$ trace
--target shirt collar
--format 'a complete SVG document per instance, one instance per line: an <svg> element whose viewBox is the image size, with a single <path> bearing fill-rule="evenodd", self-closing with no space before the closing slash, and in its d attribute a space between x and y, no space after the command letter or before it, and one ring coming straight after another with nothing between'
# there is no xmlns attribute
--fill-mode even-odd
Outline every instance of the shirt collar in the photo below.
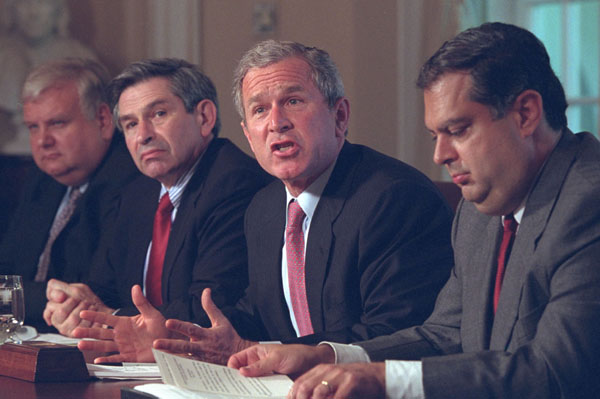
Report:
<svg viewBox="0 0 600 399"><path fill-rule="evenodd" d="M189 170L180 177L175 184L168 189L161 183L161 188L160 192L159 199L167 192L169 193L169 198L175 209L180 205L182 195L185 189L191 178L195 172L202 157L202 154L192 166Z"/></svg>
<svg viewBox="0 0 600 399"><path fill-rule="evenodd" d="M312 217L318 204L320 198L335 166L337 162L337 158L315 181L296 198L292 195L286 187L286 208L292 199L296 199L302 209L306 215L308 220L312 219Z"/></svg>

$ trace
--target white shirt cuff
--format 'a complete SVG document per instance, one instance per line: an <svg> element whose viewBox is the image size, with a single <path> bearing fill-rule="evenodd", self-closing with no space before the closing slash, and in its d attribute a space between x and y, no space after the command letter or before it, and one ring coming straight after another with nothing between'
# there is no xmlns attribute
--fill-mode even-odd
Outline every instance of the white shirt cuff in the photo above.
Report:
<svg viewBox="0 0 600 399"><path fill-rule="evenodd" d="M329 346L334 350L335 356L335 364L346 363L355 363L357 362L370 363L370 359L366 351L362 347L354 345L341 344L337 343L329 342L322 342L318 344L320 345L324 344Z"/></svg>

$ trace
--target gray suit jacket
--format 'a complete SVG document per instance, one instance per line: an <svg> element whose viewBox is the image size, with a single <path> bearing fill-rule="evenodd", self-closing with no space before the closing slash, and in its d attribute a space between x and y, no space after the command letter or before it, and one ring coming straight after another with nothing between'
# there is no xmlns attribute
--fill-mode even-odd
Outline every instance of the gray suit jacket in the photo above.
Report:
<svg viewBox="0 0 600 399"><path fill-rule="evenodd" d="M453 244L455 251L455 267L450 279L438 297L434 312L422 326L400 331L392 335L360 343L374 361L385 359L423 359L423 382L426 398L590 398L599 396L600 349L600 143L588 133L573 134L566 131L540 173L530 193L507 267L496 316L492 318L491 301L497 252L502 234L500 218L483 215L470 203L461 202L453 226Z"/></svg>

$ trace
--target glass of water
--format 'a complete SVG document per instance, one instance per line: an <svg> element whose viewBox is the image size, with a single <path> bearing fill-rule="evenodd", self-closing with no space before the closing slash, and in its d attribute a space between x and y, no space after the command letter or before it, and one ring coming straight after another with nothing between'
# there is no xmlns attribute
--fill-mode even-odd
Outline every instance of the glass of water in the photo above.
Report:
<svg viewBox="0 0 600 399"><path fill-rule="evenodd" d="M15 333L18 328L23 325L25 313L24 304L24 294L21 276L9 275L0 275L0 345L8 341L20 343L20 340Z"/></svg>

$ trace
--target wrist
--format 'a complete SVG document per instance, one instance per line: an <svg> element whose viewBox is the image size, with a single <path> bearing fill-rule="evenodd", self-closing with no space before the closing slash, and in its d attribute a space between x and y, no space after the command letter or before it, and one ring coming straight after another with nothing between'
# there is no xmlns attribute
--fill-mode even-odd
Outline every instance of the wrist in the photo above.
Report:
<svg viewBox="0 0 600 399"><path fill-rule="evenodd" d="M315 346L318 363L330 363L334 364L336 360L335 356L335 352L333 348L329 345L326 344Z"/></svg>

